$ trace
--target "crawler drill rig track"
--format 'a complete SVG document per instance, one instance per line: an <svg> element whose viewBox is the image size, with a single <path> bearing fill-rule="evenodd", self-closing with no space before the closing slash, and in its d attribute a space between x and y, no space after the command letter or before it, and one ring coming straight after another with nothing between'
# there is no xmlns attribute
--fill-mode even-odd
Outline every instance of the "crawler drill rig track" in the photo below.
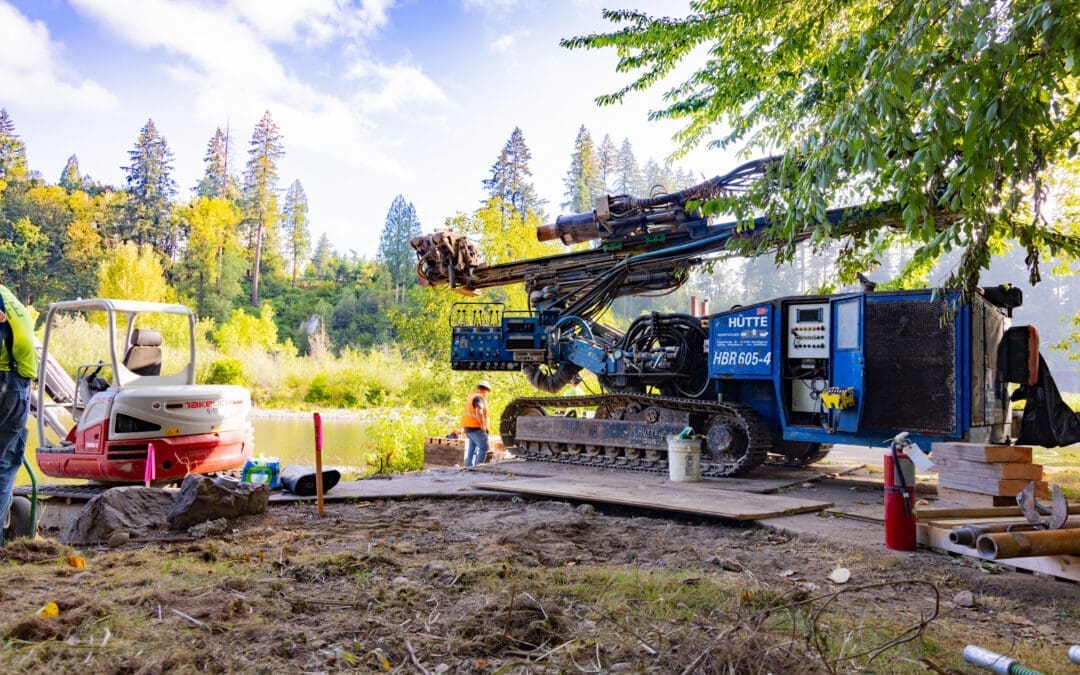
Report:
<svg viewBox="0 0 1080 675"><path fill-rule="evenodd" d="M550 397L518 398L511 402L502 415L500 429L503 441L516 455L530 460L655 472L667 472L667 438L688 426L703 432L701 475L721 477L746 474L764 462L772 446L772 436L763 418L747 405L650 395L609 394L580 397ZM586 407L595 408L592 418L574 418L561 413Z"/></svg>

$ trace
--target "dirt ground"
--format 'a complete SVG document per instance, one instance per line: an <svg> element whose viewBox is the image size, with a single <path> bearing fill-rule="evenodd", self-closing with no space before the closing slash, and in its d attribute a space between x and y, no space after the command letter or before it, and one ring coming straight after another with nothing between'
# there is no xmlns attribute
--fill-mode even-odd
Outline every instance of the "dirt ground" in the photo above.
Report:
<svg viewBox="0 0 1080 675"><path fill-rule="evenodd" d="M998 570L969 559L886 552L877 541L840 543L706 521L516 498L495 499L396 500L331 504L321 519L309 503L272 507L267 513L233 522L231 532L216 539L127 544L117 549L71 550L49 541L15 543L0 554L0 600L4 607L0 669L7 672L319 672L347 669L375 672L927 672L975 672L959 654L970 643L1014 655L1025 665L1048 672L1068 672L1067 645L1080 643L1080 585ZM839 566L851 574L842 586L828 579ZM35 613L55 601L59 615L49 618Z"/></svg>

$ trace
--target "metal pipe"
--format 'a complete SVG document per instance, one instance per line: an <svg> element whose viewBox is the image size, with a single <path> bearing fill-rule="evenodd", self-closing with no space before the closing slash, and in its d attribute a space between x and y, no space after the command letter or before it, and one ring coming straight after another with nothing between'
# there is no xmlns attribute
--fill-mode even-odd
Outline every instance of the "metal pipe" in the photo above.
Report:
<svg viewBox="0 0 1080 675"><path fill-rule="evenodd" d="M1080 555L1080 528L1067 529L983 534L977 538L976 547L982 557L990 559L1053 555Z"/></svg>
<svg viewBox="0 0 1080 675"><path fill-rule="evenodd" d="M979 536L986 534L1006 532L1027 532L1035 530L1039 527L1028 523L1011 523L969 524L950 530L949 539L951 543L963 546L974 547ZM1080 522L1064 524L1061 529L1080 527Z"/></svg>
<svg viewBox="0 0 1080 675"><path fill-rule="evenodd" d="M974 665L990 671L998 675L1040 675L1039 672L1022 666L1014 659L974 645L967 645L964 650L963 655L965 660Z"/></svg>

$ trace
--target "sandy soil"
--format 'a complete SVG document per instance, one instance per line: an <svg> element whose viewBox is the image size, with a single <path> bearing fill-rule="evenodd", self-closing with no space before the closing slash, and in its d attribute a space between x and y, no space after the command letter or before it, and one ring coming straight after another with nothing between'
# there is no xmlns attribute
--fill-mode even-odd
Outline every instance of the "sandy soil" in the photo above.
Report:
<svg viewBox="0 0 1080 675"><path fill-rule="evenodd" d="M281 506L234 523L226 537L192 542L131 543L114 550L72 551L48 541L17 544L0 553L0 598L4 608L0 668L8 672L139 672L210 671L318 672L340 669L413 672L827 672L923 672L930 667L953 673L963 668L959 652L969 641L1017 655L1026 665L1060 673L1067 645L1080 642L1080 586L1021 574L996 572L971 560L884 552L877 542L832 543L750 528L556 502L511 500L411 500L332 504L320 519L311 505ZM837 566L851 572L844 586L827 580ZM34 613L52 600L60 615L44 619ZM83 556L86 568L73 567L67 556ZM890 649L889 642L908 635L916 639ZM923 626L919 636L904 631Z"/></svg>

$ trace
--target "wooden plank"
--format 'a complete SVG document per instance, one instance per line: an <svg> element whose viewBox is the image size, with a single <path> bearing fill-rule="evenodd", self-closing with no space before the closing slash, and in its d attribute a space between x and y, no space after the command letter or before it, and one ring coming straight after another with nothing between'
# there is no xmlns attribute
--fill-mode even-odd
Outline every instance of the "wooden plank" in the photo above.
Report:
<svg viewBox="0 0 1080 675"><path fill-rule="evenodd" d="M1059 579L1080 582L1080 556L1058 555L1054 556L1044 556L1000 559L988 562L1048 575ZM919 523L917 527L917 540L920 545L982 560L975 549L954 544L948 538L949 531Z"/></svg>
<svg viewBox="0 0 1080 675"><path fill-rule="evenodd" d="M1043 479L1043 465L1029 463L1011 462L986 463L957 459L944 455L934 457L934 463L940 474L960 474L985 478L1034 480L1039 481Z"/></svg>
<svg viewBox="0 0 1080 675"><path fill-rule="evenodd" d="M664 485L670 483L667 472L653 472L629 471L610 467L563 464L553 462L513 461L507 464L498 463L474 469L491 473L510 473L522 477L552 478L566 476L613 482L629 480L636 484L648 482ZM706 478L700 485L737 491L765 494L772 493L787 487L817 480L826 476L823 472L814 468L794 468L764 465L757 468L748 474L732 478Z"/></svg>
<svg viewBox="0 0 1080 675"><path fill-rule="evenodd" d="M754 494L710 487L705 483L650 483L634 485L628 481L609 482L605 480L582 481L563 476L559 478L538 478L474 484L477 488L575 500L599 502L701 515L743 521L761 519L823 510L832 506L831 502L815 501L778 495Z"/></svg>
<svg viewBox="0 0 1080 675"><path fill-rule="evenodd" d="M989 495L980 493L939 486L938 491L939 500L955 504L959 504L971 507L1007 507L1016 505L1015 497Z"/></svg>
<svg viewBox="0 0 1080 675"><path fill-rule="evenodd" d="M1022 510L1014 503L1013 505L998 507L951 508L917 507L916 512L919 521L953 520L977 518L1023 517ZM1080 514L1080 501L1068 502L1068 514Z"/></svg>
<svg viewBox="0 0 1080 675"><path fill-rule="evenodd" d="M939 488L943 487L995 496L1014 497L1022 491L1030 481L1019 479L999 479L944 472L939 474L938 479ZM1049 496L1048 484L1044 481L1037 481L1035 491L1036 497L1044 498Z"/></svg>
<svg viewBox="0 0 1080 675"><path fill-rule="evenodd" d="M940 442L931 444L931 456L936 463L939 456L978 462L1009 462L1032 463L1032 447L1018 446L990 445L956 442Z"/></svg>

